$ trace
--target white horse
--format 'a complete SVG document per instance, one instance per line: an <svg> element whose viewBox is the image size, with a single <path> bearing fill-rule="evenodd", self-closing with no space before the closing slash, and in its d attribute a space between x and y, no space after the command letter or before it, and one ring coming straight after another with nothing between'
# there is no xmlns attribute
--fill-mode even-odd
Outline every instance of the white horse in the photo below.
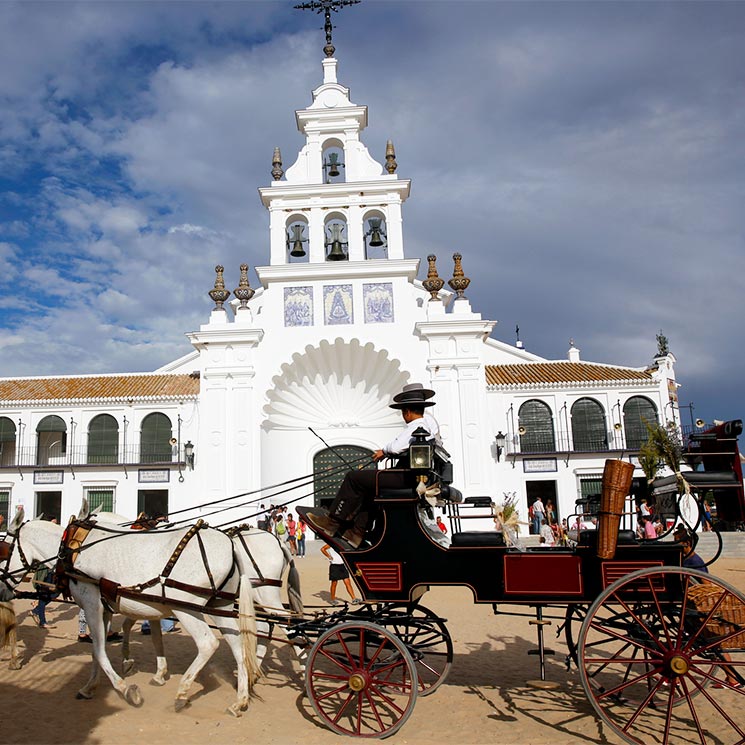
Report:
<svg viewBox="0 0 745 745"><path fill-rule="evenodd" d="M248 707L250 691L258 675L255 642L255 621L248 577L242 582L235 566L232 543L224 533L204 526L168 531L132 531L96 524L83 536L72 524L67 530L75 529L67 552L78 546L79 550L72 551L73 569L68 572L72 597L85 612L93 641L93 663L89 680L78 693L78 698L90 698L97 683L100 665L116 690L132 705L141 705L142 697L136 685L127 685L113 669L105 650L104 602L101 587L112 611L134 618L158 622L160 618L174 615L195 641L199 654L181 678L175 704L177 712L188 704L188 692L195 678L216 650L218 642L203 615L207 616L222 633L231 648L238 670L237 702L228 710L237 716ZM47 561L58 552L62 529L51 523L36 520L25 523L21 508L7 529L17 550L10 552L3 579L16 583L13 577L36 562ZM239 602L238 619L218 612L231 609L236 594ZM128 588L139 589L139 585L150 585L141 593L130 592ZM214 604L205 609L205 597L214 598Z"/></svg>
<svg viewBox="0 0 745 745"><path fill-rule="evenodd" d="M294 616L301 616L303 612L299 575L292 556L287 546L273 534L263 530L247 528L227 531L231 537L241 576L247 576L251 582L253 602L257 612L257 665L261 665L267 650L266 640L272 637L271 628L276 621L290 622ZM153 623L150 628L157 657L157 672L150 682L160 685L164 683L168 675L167 661L165 657L161 631L159 623ZM130 638L133 621L126 619L122 627L124 666L125 675L133 668L133 661L129 657ZM113 513L95 513L98 520L126 525L127 519ZM282 595L282 579L288 569L286 584L290 609L289 614L283 604Z"/></svg>

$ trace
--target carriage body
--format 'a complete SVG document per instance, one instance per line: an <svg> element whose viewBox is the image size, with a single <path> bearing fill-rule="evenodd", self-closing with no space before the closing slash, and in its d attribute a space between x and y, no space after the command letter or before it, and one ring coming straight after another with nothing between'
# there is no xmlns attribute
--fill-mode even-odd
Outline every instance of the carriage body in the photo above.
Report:
<svg viewBox="0 0 745 745"><path fill-rule="evenodd" d="M366 548L347 551L341 541L336 546L367 602L409 602L420 596L428 587L440 585L465 586L472 590L474 603L503 603L533 605L548 605L592 602L602 590L624 575L646 567L681 566L682 552L679 544L668 542L638 542L624 535L613 559L605 560L598 557L595 545L597 531L584 531L575 547L539 547L522 550L506 546L499 532L454 533L450 547L441 546L430 536L418 518L419 496L408 490L383 491L375 498L379 511Z"/></svg>

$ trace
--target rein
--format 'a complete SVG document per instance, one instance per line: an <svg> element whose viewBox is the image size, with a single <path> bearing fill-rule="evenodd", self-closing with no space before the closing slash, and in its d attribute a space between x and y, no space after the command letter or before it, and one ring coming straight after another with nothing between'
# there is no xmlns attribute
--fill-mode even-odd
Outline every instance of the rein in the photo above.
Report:
<svg viewBox="0 0 745 745"><path fill-rule="evenodd" d="M15 587L20 584L24 576L29 572L34 571L35 567L39 562L29 562L22 548L20 538L20 534L21 528L27 523L23 523L12 535L12 539L9 543L7 540L0 541L0 560L4 560L4 565L0 571L0 579L10 586ZM10 562L15 548L17 548L23 571L18 570L14 572L10 572ZM19 575L18 579L15 575Z"/></svg>

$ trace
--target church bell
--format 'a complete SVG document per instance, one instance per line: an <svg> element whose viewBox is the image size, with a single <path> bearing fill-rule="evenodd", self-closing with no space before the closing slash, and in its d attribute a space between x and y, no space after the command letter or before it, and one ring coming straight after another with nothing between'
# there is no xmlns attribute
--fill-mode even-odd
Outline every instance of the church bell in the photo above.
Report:
<svg viewBox="0 0 745 745"><path fill-rule="evenodd" d="M378 247L383 246L385 242L382 237L381 224L381 218L369 218L368 222L370 227L369 233L370 237L368 244L371 247Z"/></svg>
<svg viewBox="0 0 745 745"><path fill-rule="evenodd" d="M304 257L306 253L303 247L303 231L304 229L302 225L293 225L291 228L293 235L291 240L292 246L290 253L291 256L296 257Z"/></svg>
<svg viewBox="0 0 745 745"><path fill-rule="evenodd" d="M330 225L331 235L330 240L326 245L331 247L327 256L327 260L332 261L338 261L345 260L348 258L343 246L342 235L343 226L338 223L333 223Z"/></svg>

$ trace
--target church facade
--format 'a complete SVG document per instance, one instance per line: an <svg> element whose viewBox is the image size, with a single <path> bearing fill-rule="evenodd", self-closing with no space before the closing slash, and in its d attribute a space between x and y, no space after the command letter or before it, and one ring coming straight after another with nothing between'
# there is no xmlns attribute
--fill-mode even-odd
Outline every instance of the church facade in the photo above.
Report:
<svg viewBox="0 0 745 745"><path fill-rule="evenodd" d="M274 153L271 185L258 191L269 216L268 264L255 268L254 287L248 266L218 268L210 295L215 305L203 326L186 334L194 350L152 373L0 379L0 511L6 514L16 507L62 521L78 511L83 497L133 519L140 511L207 518L213 524L253 521L259 505L287 501L310 505L333 497L334 479L327 475L345 459L360 459L394 437L401 425L400 414L387 405L404 384L417 381L436 391L434 413L455 469L455 484L467 497L515 495L523 519L536 496L553 500L560 518L573 514L576 500L597 492L606 457L633 458L646 434L645 421L679 421L673 356L663 348L646 369L584 362L572 343L565 360L550 361L492 337L496 321L484 320L468 301L467 253L428 258L426 267L405 255L403 219L411 182L398 177L393 144L389 142L383 163L374 160L360 138L367 124L367 109L350 101L350 91L337 81L337 59L323 59L323 78L308 107L295 113L305 144L285 172L279 148ZM291 484L300 485L285 497L281 485Z"/></svg>

